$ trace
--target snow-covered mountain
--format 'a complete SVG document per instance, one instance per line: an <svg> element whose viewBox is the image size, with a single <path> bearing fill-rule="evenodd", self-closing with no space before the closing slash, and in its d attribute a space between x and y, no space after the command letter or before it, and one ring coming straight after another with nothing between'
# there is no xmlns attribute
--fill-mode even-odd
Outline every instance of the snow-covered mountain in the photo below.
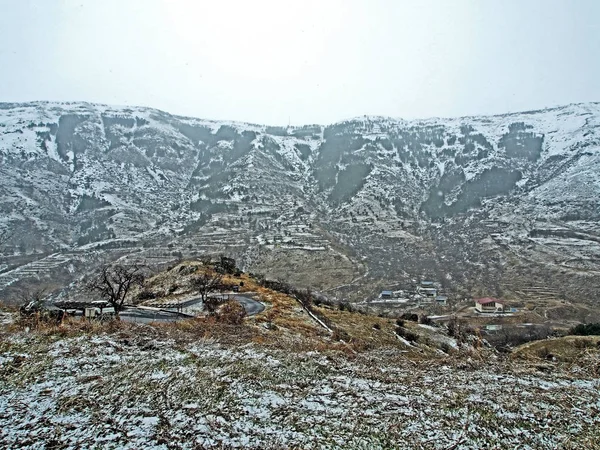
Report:
<svg viewBox="0 0 600 450"><path fill-rule="evenodd" d="M340 285L332 295L362 297L371 289L423 275L436 278L458 292L521 292L542 287L558 296L587 300L600 288L600 103L592 103L497 116L409 121L380 117L360 117L328 126L276 127L174 116L156 109L91 104L38 102L0 105L0 228L15 232L4 248L4 262L0 261L0 289L25 277L68 270L76 278L81 258L132 255L157 259L200 252L227 252L242 261L246 268L326 290Z"/></svg>

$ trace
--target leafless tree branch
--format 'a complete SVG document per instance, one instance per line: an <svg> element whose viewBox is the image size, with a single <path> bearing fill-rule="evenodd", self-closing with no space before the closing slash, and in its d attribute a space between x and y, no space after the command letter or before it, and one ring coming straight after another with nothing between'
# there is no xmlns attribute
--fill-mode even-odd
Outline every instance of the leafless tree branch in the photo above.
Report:
<svg viewBox="0 0 600 450"><path fill-rule="evenodd" d="M46 287L33 290L27 289L22 290L19 294L19 296L21 307L21 313L25 315L30 315L43 309L43 300L47 293Z"/></svg>
<svg viewBox="0 0 600 450"><path fill-rule="evenodd" d="M86 287L89 292L95 293L110 303L114 308L117 313L123 309L123 305L131 288L134 286L143 284L144 279L143 266L136 264L130 265L106 265L101 268L95 277L87 283Z"/></svg>
<svg viewBox="0 0 600 450"><path fill-rule="evenodd" d="M222 283L222 275L216 272L212 271L206 271L201 274L193 278L191 281L192 288L197 291L200 296L206 307L207 305L209 310L211 308L206 301L208 296L212 293L220 290Z"/></svg>

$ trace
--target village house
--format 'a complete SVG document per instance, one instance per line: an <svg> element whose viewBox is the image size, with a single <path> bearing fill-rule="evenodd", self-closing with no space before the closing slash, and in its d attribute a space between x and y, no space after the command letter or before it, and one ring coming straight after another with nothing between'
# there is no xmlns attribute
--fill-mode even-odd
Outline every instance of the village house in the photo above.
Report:
<svg viewBox="0 0 600 450"><path fill-rule="evenodd" d="M417 293L422 296L426 298L434 299L438 295L438 291L436 287L435 286L434 282L430 281L421 281L420 285L418 286L417 287Z"/></svg>
<svg viewBox="0 0 600 450"><path fill-rule="evenodd" d="M435 288L418 288L418 293L424 297L434 299L437 295L437 289Z"/></svg>
<svg viewBox="0 0 600 450"><path fill-rule="evenodd" d="M392 299L393 297L393 292L390 290L385 290L381 292L379 297L382 299Z"/></svg>
<svg viewBox="0 0 600 450"><path fill-rule="evenodd" d="M482 313L498 313L504 312L505 305L503 301L496 299L487 297L485 298L480 298L475 301L475 311Z"/></svg>

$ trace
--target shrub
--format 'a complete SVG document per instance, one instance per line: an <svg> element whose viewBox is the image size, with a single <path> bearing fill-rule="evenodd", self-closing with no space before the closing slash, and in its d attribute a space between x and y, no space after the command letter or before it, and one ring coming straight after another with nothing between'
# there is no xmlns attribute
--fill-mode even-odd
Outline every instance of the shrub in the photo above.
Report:
<svg viewBox="0 0 600 450"><path fill-rule="evenodd" d="M492 334L487 334L486 339L490 345L501 351L505 351L509 352L512 348L529 342L547 338L551 333L550 329L547 325L530 326L526 328L521 328L509 325L503 325L502 330ZM468 328L461 328L461 333L460 337L475 333L477 332ZM457 340L462 340L457 335Z"/></svg>
<svg viewBox="0 0 600 450"><path fill-rule="evenodd" d="M178 271L181 276L185 276L193 274L197 269L197 267L192 265L184 265L180 267Z"/></svg>
<svg viewBox="0 0 600 450"><path fill-rule="evenodd" d="M338 306L339 310L342 311L354 312L354 309L351 304L350 304L346 302L340 302Z"/></svg>
<svg viewBox="0 0 600 450"><path fill-rule="evenodd" d="M448 336L453 337L457 335L459 327L456 318L452 318L447 324L447 332Z"/></svg>
<svg viewBox="0 0 600 450"><path fill-rule="evenodd" d="M448 343L444 342L443 341L440 345L440 351L441 349L444 353L448 354L451 352L451 348L452 348Z"/></svg>
<svg viewBox="0 0 600 450"><path fill-rule="evenodd" d="M154 292L148 289L144 289L138 293L137 298L139 300L144 300L155 299L157 296Z"/></svg>
<svg viewBox="0 0 600 450"><path fill-rule="evenodd" d="M204 266L208 266L212 264L212 258L208 255L204 255L200 257L199 260Z"/></svg>
<svg viewBox="0 0 600 450"><path fill-rule="evenodd" d="M276 314L273 309L270 309L266 314L265 316L266 320L266 325L268 329L274 330L278 329L274 322L275 317L276 319Z"/></svg>
<svg viewBox="0 0 600 450"><path fill-rule="evenodd" d="M554 358L554 356L549 350L549 349L545 346L537 350L537 356L542 359L545 359L550 360Z"/></svg>
<svg viewBox="0 0 600 450"><path fill-rule="evenodd" d="M308 289L304 290L299 290L293 289L292 288L291 293L296 296L297 299L301 302L303 306L310 309L312 305L314 300L312 295L310 291Z"/></svg>
<svg viewBox="0 0 600 450"><path fill-rule="evenodd" d="M219 262L215 266L215 270L220 273L227 274L234 274L238 272L238 270L236 267L236 263L235 259L223 256L221 256ZM241 271L240 274L241 276Z"/></svg>
<svg viewBox="0 0 600 450"><path fill-rule="evenodd" d="M413 313L405 313L400 316L401 319L410 321L414 322L418 322L419 321L419 317L417 314Z"/></svg>
<svg viewBox="0 0 600 450"><path fill-rule="evenodd" d="M204 301L203 307L209 314L210 315L215 315L219 307L224 301L222 298L213 296L208 296Z"/></svg>
<svg viewBox="0 0 600 450"><path fill-rule="evenodd" d="M243 320L246 315L246 312L243 306L239 302L232 300L230 300L225 302L218 308L215 316L218 321L224 323L232 325L238 325L242 324Z"/></svg>
<svg viewBox="0 0 600 450"><path fill-rule="evenodd" d="M50 325L59 325L66 317L64 310L52 310L42 309L34 311L25 311L23 306L20 311L20 316L16 323L20 326L35 329L41 326Z"/></svg>
<svg viewBox="0 0 600 450"><path fill-rule="evenodd" d="M257 276L256 278L258 283L262 286L266 288L280 292L286 294L290 294L292 290L291 286L283 281L269 280L264 278L260 278Z"/></svg>
<svg viewBox="0 0 600 450"><path fill-rule="evenodd" d="M343 341L348 342L351 338L349 334L345 331L345 330L337 328L339 329L334 329L332 336L332 340L335 341Z"/></svg>
<svg viewBox="0 0 600 450"><path fill-rule="evenodd" d="M421 315L419 319L419 323L427 325L432 325L433 323L433 322L427 315L423 314L424 315Z"/></svg>
<svg viewBox="0 0 600 450"><path fill-rule="evenodd" d="M593 323L589 324L580 324L576 326L570 330L570 334L575 335L585 336L594 335L600 335L600 323Z"/></svg>
<svg viewBox="0 0 600 450"><path fill-rule="evenodd" d="M410 331L405 328L401 327L397 327L394 332L399 336L411 342L418 342L419 336L419 335Z"/></svg>

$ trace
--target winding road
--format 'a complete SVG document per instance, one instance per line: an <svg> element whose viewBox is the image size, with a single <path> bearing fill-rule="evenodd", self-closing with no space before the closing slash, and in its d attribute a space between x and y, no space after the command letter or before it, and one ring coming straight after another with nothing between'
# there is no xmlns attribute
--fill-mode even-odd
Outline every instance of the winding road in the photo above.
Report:
<svg viewBox="0 0 600 450"><path fill-rule="evenodd" d="M133 307L122 311L119 315L122 320L129 322L143 323L160 322L173 322L188 319L194 316L182 313L173 310L169 310L154 308L145 308ZM263 304L246 295L233 294L235 295L223 295L224 298L232 298L240 303L244 308L248 316L256 315L264 311L265 307ZM180 309L189 308L202 303L202 299L198 297L179 304Z"/></svg>
<svg viewBox="0 0 600 450"><path fill-rule="evenodd" d="M247 315L250 316L258 314L265 310L265 305L249 297L241 295L237 295L233 298L243 306L246 311Z"/></svg>

